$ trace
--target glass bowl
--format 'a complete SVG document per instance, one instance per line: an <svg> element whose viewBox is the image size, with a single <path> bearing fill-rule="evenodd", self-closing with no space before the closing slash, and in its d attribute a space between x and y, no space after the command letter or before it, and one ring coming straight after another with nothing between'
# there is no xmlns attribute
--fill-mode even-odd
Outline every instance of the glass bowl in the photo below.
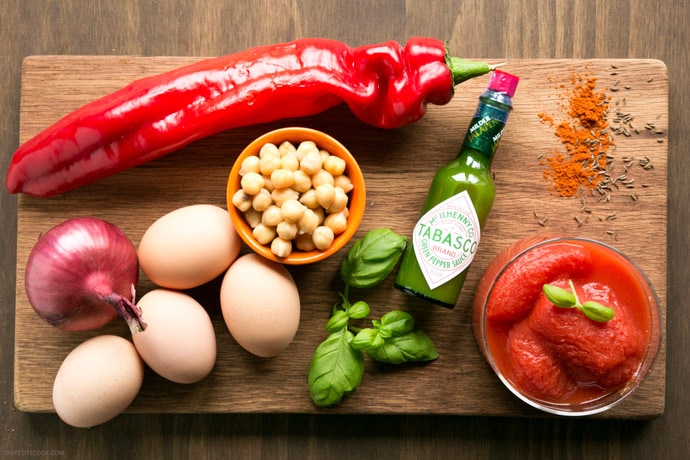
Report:
<svg viewBox="0 0 690 460"><path fill-rule="evenodd" d="M516 397L531 406L545 412L562 416L583 416L603 412L617 405L634 392L652 369L661 341L661 313L658 298L650 281L638 266L628 257L612 246L592 239L554 235L540 235L519 240L498 254L490 263L480 279L476 289L473 308L473 325L476 341L489 365L500 380ZM629 377L609 388L593 381L589 370L582 372L579 362L571 364L581 349L573 351L575 345L559 343L554 337L548 322L534 319L537 315L536 299L543 295L532 287L530 296L526 296L510 279L526 281L518 284L539 286L546 276L560 276L562 285L567 288L565 278L580 279L580 283L593 283L593 273L598 273L599 281L605 278L610 280L614 294L621 299L621 319L635 324L639 365L636 360L627 369ZM573 273L574 268L569 268L570 272L548 275L550 264L545 253L564 254L574 248L587 248L591 253L592 275ZM551 398L544 395L551 391L561 374L571 384L576 380L575 389L570 385L570 393ZM516 302L516 299L533 297L530 309L522 313L502 306L527 305L530 300ZM578 335L570 330L571 340L580 347L589 339L586 334ZM553 368L530 364L544 361L555 364ZM560 309L547 302L548 307L558 314ZM542 345L542 337L550 336L547 345ZM600 331L604 328L592 326L592 330ZM564 328L562 323L557 323L556 329ZM627 289L623 288L625 283L633 287ZM624 305L637 305L633 309ZM531 347L536 344L538 353ZM569 256L561 256L565 261Z"/></svg>

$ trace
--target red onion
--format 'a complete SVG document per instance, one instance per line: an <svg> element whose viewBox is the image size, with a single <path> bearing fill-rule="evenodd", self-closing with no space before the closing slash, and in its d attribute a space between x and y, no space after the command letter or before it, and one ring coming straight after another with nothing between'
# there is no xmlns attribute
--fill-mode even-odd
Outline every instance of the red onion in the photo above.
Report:
<svg viewBox="0 0 690 460"><path fill-rule="evenodd" d="M113 320L118 314L126 320L132 332L143 330L146 326L141 317L141 311L134 303L135 289L139 276L139 266L136 250L130 239L117 226L99 218L82 217L70 219L54 227L40 237L29 256L26 269L25 286L29 302L40 317L51 325L66 331L82 331L96 329Z"/></svg>

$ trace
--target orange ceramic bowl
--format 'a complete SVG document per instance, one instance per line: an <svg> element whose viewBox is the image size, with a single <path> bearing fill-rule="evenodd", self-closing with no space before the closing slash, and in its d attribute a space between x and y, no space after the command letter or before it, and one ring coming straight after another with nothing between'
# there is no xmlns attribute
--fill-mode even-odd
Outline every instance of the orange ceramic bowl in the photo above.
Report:
<svg viewBox="0 0 690 460"><path fill-rule="evenodd" d="M314 263L325 259L342 249L357 231L363 217L366 203L366 193L363 175L357 162L347 148L334 138L320 131L308 128L298 127L288 127L269 132L254 140L240 154L234 164L229 176L226 193L228 210L237 232L246 245L255 252L270 260L289 265L300 265ZM250 156L258 156L260 150L266 143L272 143L278 146L285 141L290 141L296 148L302 141L314 141L317 147L345 160L346 165L345 173L351 180L353 187L348 194L348 206L349 212L346 229L335 236L334 240L328 248L324 250L303 251L295 249L286 257L278 257L271 250L269 245L264 245L257 241L253 235L251 227L240 210L233 205L232 199L234 195L241 187L240 183L241 179L240 172L243 161Z"/></svg>

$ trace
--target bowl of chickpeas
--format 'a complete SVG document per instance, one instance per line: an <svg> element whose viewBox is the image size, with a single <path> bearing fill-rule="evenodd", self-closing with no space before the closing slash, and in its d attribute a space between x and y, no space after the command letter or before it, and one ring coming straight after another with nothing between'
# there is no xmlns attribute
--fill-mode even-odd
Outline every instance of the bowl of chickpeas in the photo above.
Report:
<svg viewBox="0 0 690 460"><path fill-rule="evenodd" d="M366 194L364 179L358 164L350 152L338 141L324 132L304 127L287 127L268 132L256 139L243 150L235 161L228 180L227 193L228 211L240 237L250 249L268 259L284 264L299 265L314 263L329 257L341 249L358 230L365 210Z"/></svg>

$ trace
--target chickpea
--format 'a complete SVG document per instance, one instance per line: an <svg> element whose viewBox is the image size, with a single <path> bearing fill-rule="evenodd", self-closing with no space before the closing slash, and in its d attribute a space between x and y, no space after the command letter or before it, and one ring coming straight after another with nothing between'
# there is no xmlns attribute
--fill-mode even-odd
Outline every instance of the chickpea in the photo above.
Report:
<svg viewBox="0 0 690 460"><path fill-rule="evenodd" d="M296 155L296 147L289 141L284 141L279 145L278 149L281 157L286 155L288 153L295 153Z"/></svg>
<svg viewBox="0 0 690 460"><path fill-rule="evenodd" d="M266 156L274 156L279 157L281 156L280 152L278 148L275 144L271 143L267 143L263 145L259 151L259 158L262 158Z"/></svg>
<svg viewBox="0 0 690 460"><path fill-rule="evenodd" d="M334 155L330 155L325 161L322 167L327 171L333 176L338 176L343 174L345 170L346 166L345 160L339 157Z"/></svg>
<svg viewBox="0 0 690 460"><path fill-rule="evenodd" d="M290 170L280 168L273 170L270 176L273 186L277 189L287 188L292 186L294 182L294 173Z"/></svg>
<svg viewBox="0 0 690 460"><path fill-rule="evenodd" d="M259 165L261 174L265 176L270 176L273 171L281 167L281 161L280 156L276 155L269 154L261 157Z"/></svg>
<svg viewBox="0 0 690 460"><path fill-rule="evenodd" d="M262 223L267 226L274 227L278 225L283 219L281 208L275 205L271 205L263 212L262 217Z"/></svg>
<svg viewBox="0 0 690 460"><path fill-rule="evenodd" d="M242 162L239 173L242 176L249 172L253 172L258 173L259 171L259 159L256 155L252 155L245 158Z"/></svg>
<svg viewBox="0 0 690 460"><path fill-rule="evenodd" d="M310 209L306 209L301 217L298 222L298 232L302 234L309 234L313 233L316 228L321 224L320 219L318 215L314 211Z"/></svg>
<svg viewBox="0 0 690 460"><path fill-rule="evenodd" d="M329 207L327 208L327 212L331 213L335 213L340 212L347 208L348 201L348 197L342 188L338 187L334 187L334 197L333 201Z"/></svg>
<svg viewBox="0 0 690 460"><path fill-rule="evenodd" d="M241 184L242 190L246 193L250 195L254 195L258 193L263 188L265 183L264 178L259 174L254 172L250 172L243 176L241 180Z"/></svg>
<svg viewBox="0 0 690 460"><path fill-rule="evenodd" d="M353 190L354 187L349 176L345 175L334 176L334 186L339 187L344 190L345 193L348 193Z"/></svg>
<svg viewBox="0 0 690 460"><path fill-rule="evenodd" d="M270 177L271 176L261 176L264 177L264 188L270 192L272 193L275 189L275 187Z"/></svg>
<svg viewBox="0 0 690 460"><path fill-rule="evenodd" d="M320 185L325 184L329 184L334 185L334 179L332 175L328 171L321 169L316 174L312 175L312 185L315 189Z"/></svg>
<svg viewBox="0 0 690 460"><path fill-rule="evenodd" d="M319 207L319 203L316 195L316 191L313 189L311 189L304 193L303 193L299 199L300 202L310 209L315 209Z"/></svg>
<svg viewBox="0 0 690 460"><path fill-rule="evenodd" d="M304 171L300 170L293 171L294 182L291 188L299 193L304 193L312 188L312 184L311 177L307 175Z"/></svg>
<svg viewBox="0 0 690 460"><path fill-rule="evenodd" d="M279 237L286 240L293 240L297 236L298 232L298 227L297 223L284 221L278 224L276 228L276 232Z"/></svg>
<svg viewBox="0 0 690 460"><path fill-rule="evenodd" d="M305 205L301 203L296 199L291 199L286 201L280 206L283 217L285 221L293 223L299 221L302 217L307 209Z"/></svg>
<svg viewBox="0 0 690 460"><path fill-rule="evenodd" d="M315 192L317 200L320 206L326 209L331 206L335 199L335 189L332 184L324 183L315 187Z"/></svg>
<svg viewBox="0 0 690 460"><path fill-rule="evenodd" d="M319 226L312 235L312 239L315 247L320 250L324 250L328 248L332 243L335 237L334 233L332 229L326 226Z"/></svg>
<svg viewBox="0 0 690 460"><path fill-rule="evenodd" d="M314 141L302 141L298 146L296 150L297 154L302 153L302 154L306 154L312 151L314 151L318 152L318 150L319 150Z"/></svg>
<svg viewBox="0 0 690 460"><path fill-rule="evenodd" d="M304 233L297 236L294 242L296 248L302 251L311 251L315 249L315 247L312 234L308 233Z"/></svg>
<svg viewBox="0 0 690 460"><path fill-rule="evenodd" d="M319 151L322 161L322 165L331 155L327 150L321 149Z"/></svg>
<svg viewBox="0 0 690 460"><path fill-rule="evenodd" d="M292 242L279 237L276 237L271 243L271 250L276 256L281 257L287 257L292 251Z"/></svg>
<svg viewBox="0 0 690 460"><path fill-rule="evenodd" d="M319 220L319 225L323 224L323 223L325 219L325 211L323 208L319 207L313 209L314 214L315 213Z"/></svg>
<svg viewBox="0 0 690 460"><path fill-rule="evenodd" d="M299 161L296 156L294 152L289 152L281 157L281 168L291 171L297 171L299 168Z"/></svg>
<svg viewBox="0 0 690 460"><path fill-rule="evenodd" d="M318 150L314 149L309 151L305 153L303 157L300 161L300 169L309 175L313 175L317 173L321 170L322 166L322 161L320 156Z"/></svg>
<svg viewBox="0 0 690 460"><path fill-rule="evenodd" d="M268 226L262 223L260 223L253 229L252 233L253 237L261 244L265 245L270 243L274 240L276 236L276 232L275 227Z"/></svg>
<svg viewBox="0 0 690 460"><path fill-rule="evenodd" d="M238 208L242 212L244 212L251 208L252 202L251 196L242 189L238 189L233 195L232 200L233 205Z"/></svg>
<svg viewBox="0 0 690 460"><path fill-rule="evenodd" d="M244 218L251 228L254 228L261 223L261 217L262 217L260 212L252 208L251 208L244 212Z"/></svg>
<svg viewBox="0 0 690 460"><path fill-rule="evenodd" d="M289 188L277 188L271 192L271 196L274 204L278 206L282 206L285 201L294 199L295 200L299 199L299 194L293 190Z"/></svg>
<svg viewBox="0 0 690 460"><path fill-rule="evenodd" d="M251 204L253 208L257 211L262 212L266 210L273 202L270 192L266 188L262 188L260 192L253 197Z"/></svg>
<svg viewBox="0 0 690 460"><path fill-rule="evenodd" d="M324 221L324 225L328 227L332 230L334 234L339 234L345 231L347 224L347 215L342 211L335 213L329 214Z"/></svg>

